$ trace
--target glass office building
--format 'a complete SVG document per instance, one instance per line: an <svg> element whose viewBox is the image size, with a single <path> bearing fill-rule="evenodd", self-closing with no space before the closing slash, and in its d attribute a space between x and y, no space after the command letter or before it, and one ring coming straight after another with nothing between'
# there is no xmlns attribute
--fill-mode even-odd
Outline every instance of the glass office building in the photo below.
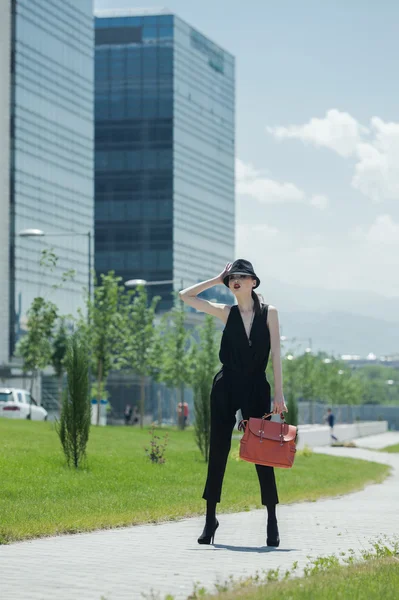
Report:
<svg viewBox="0 0 399 600"><path fill-rule="evenodd" d="M89 269L88 234L94 229L94 40L92 0L9 0L11 52L10 179L9 207L10 287L10 348L12 353L16 341L26 325L26 312L35 296L41 295L56 303L63 314L75 313L83 303L83 286L87 286ZM52 270L40 266L41 251L52 247L58 258L57 266ZM65 284L62 291L52 287L60 283L62 273L69 269L76 271L75 279ZM19 231L36 228L46 234L41 237L19 237Z"/></svg>
<svg viewBox="0 0 399 600"><path fill-rule="evenodd" d="M8 365L9 359L10 333L10 317L9 313L10 303L10 218L9 202L10 194L10 92L11 36L11 5L9 0L0 0L0 77L1 81L0 90L0 136L2 147L0 154L0 372L3 365Z"/></svg>
<svg viewBox="0 0 399 600"><path fill-rule="evenodd" d="M113 270L125 280L140 278L149 281L171 281L175 283L149 287L150 293L162 295L161 310L171 306L171 291L217 275L228 261L234 260L235 224L234 192L235 100L234 58L176 16L166 11L139 15L134 11L109 11L99 13L95 21L95 155L95 264L97 273ZM207 291L208 298L228 299L229 293L223 285Z"/></svg>

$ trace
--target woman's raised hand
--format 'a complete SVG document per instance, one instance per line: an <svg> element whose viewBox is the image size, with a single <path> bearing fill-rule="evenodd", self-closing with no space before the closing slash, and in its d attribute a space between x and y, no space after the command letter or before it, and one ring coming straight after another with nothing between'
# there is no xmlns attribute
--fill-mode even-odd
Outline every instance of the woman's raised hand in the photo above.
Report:
<svg viewBox="0 0 399 600"><path fill-rule="evenodd" d="M232 263L227 263L225 268L224 269L220 274L218 277L218 278L222 284L223 282L223 280L228 273L232 266Z"/></svg>

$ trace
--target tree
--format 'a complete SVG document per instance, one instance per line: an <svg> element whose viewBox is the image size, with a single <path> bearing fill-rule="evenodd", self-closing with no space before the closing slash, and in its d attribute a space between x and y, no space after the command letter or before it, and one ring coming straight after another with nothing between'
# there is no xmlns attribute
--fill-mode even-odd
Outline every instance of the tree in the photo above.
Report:
<svg viewBox="0 0 399 600"><path fill-rule="evenodd" d="M93 369L96 375L97 383L97 424L99 424L100 408L103 392L110 369L121 369L121 360L120 353L125 341L127 332L126 311L126 302L127 296L124 286L120 284L123 278L115 276L111 270L108 274L101 274L100 281L95 283L93 298L88 298L88 323L82 317L79 326L85 338Z"/></svg>
<svg viewBox="0 0 399 600"><path fill-rule="evenodd" d="M20 341L17 346L16 354L22 357L24 372L31 371L31 382L30 391L32 392L34 379L40 370L48 366L51 360L52 352L51 338L53 330L54 324L57 318L57 308L55 304L46 300L42 297L35 297L28 311L27 316L27 334Z"/></svg>
<svg viewBox="0 0 399 600"><path fill-rule="evenodd" d="M302 393L303 399L310 402L310 423L314 423L315 418L314 411L314 404L316 393L317 380L316 369L316 365L318 361L317 357L313 355L309 350L302 355L296 358L297 363L297 380Z"/></svg>
<svg viewBox="0 0 399 600"><path fill-rule="evenodd" d="M171 320L170 313L164 313L154 335L154 342L152 348L150 359L150 374L155 381L164 383L170 391L175 390L174 370L169 368L170 358L170 344L173 337L173 332L171 332ZM171 394L170 403L170 414L172 419L175 412L175 400L173 394ZM158 421L161 421L161 409L158 405ZM160 398L158 398L158 404L160 404Z"/></svg>
<svg viewBox="0 0 399 600"><path fill-rule="evenodd" d="M78 331L68 341L65 362L67 377L67 386L63 398L60 421L56 426L68 466L73 465L76 469L86 457L86 449L89 436L91 417L91 405L89 391L89 359L87 345Z"/></svg>
<svg viewBox="0 0 399 600"><path fill-rule="evenodd" d="M287 382L288 391L287 396L287 404L288 412L285 418L286 422L292 425L298 426L298 405L296 395L296 383L297 379L295 358L292 354L288 354L283 361L283 380Z"/></svg>
<svg viewBox="0 0 399 600"><path fill-rule="evenodd" d="M52 363L58 375L61 367L62 358L58 358L62 354L61 347L53 348L53 343L52 339L54 326L58 316L58 310L56 305L43 297L39 296L34 298L30 307L27 313L27 333L19 342L16 349L16 355L22 357L24 372L31 371L32 374L30 391L32 392L34 379L40 370L45 368ZM39 263L44 272L47 270L53 272L58 262L58 257L52 248L42 250ZM68 270L62 274L61 283L56 283L51 287L54 289L61 289L66 282L74 278L75 274L75 270ZM56 343L62 345L61 338ZM54 352L56 353L54 359L57 363L53 363ZM59 332L61 337L64 334Z"/></svg>
<svg viewBox="0 0 399 600"><path fill-rule="evenodd" d="M358 404L361 402L363 394L363 386L361 381L358 376L352 373L349 369L345 368L344 370L339 371L341 383L341 404L347 405L347 421L349 424L352 420L352 405Z"/></svg>
<svg viewBox="0 0 399 600"><path fill-rule="evenodd" d="M163 335L165 319L165 314L156 328L155 327L153 340L148 353L149 375L155 383L164 383L163 370L164 359L165 353L163 339ZM162 393L160 388L158 388L157 395L157 414L158 424L162 425L163 416L162 412Z"/></svg>
<svg viewBox="0 0 399 600"><path fill-rule="evenodd" d="M363 403L372 404L399 404L399 390L397 370L395 368L382 365L367 365L355 370L362 383L362 397Z"/></svg>
<svg viewBox="0 0 399 600"><path fill-rule="evenodd" d="M125 309L126 318L124 320L125 334L123 338L123 344L120 349L121 355L121 364L123 369L131 371L137 374L140 378L140 426L143 427L143 422L145 410L145 381L153 369L153 360L151 360L155 335L154 323L156 307L161 298L157 295L152 299L150 307L148 304L148 295L145 286L138 286L135 291L128 294Z"/></svg>
<svg viewBox="0 0 399 600"><path fill-rule="evenodd" d="M58 327L52 342L52 349L51 362L58 380L58 402L61 407L62 401L62 384L65 367L64 362L66 354L68 342L68 335L64 317L59 320Z"/></svg>
<svg viewBox="0 0 399 600"><path fill-rule="evenodd" d="M218 354L219 341L216 332L214 318L210 315L206 315L204 325L196 330L199 338L199 342L192 345L189 354L189 359L191 382L194 392L194 406L195 420L194 425L195 439L199 449L204 458L205 462L208 462L209 454L210 428L210 397L214 375L218 368L219 363Z"/></svg>
<svg viewBox="0 0 399 600"><path fill-rule="evenodd" d="M185 322L186 312L184 303L176 297L174 307L163 321L164 330L163 335L163 340L164 354L162 378L168 387L177 389L177 395L178 405L180 405L179 420L178 425L183 430L185 425L184 416L184 392L185 384L190 381L187 353L189 346L189 333L185 326Z"/></svg>

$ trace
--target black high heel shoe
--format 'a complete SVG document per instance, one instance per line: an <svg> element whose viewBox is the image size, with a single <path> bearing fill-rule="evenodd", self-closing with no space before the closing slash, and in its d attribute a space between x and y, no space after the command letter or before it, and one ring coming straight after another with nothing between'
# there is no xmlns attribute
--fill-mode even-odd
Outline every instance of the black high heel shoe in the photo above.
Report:
<svg viewBox="0 0 399 600"><path fill-rule="evenodd" d="M213 525L205 524L205 526L203 532L199 538L197 540L199 544L213 544L214 542L215 533L218 527L219 527L219 523L217 519L215 517L215 521Z"/></svg>
<svg viewBox="0 0 399 600"><path fill-rule="evenodd" d="M278 547L280 543L279 532L277 522L277 520L272 520L267 522L267 546Z"/></svg>

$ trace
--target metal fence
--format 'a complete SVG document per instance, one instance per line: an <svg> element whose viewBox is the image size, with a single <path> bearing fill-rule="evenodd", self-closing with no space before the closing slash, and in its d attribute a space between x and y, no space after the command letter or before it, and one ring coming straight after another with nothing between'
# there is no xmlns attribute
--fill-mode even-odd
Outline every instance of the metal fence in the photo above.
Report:
<svg viewBox="0 0 399 600"><path fill-rule="evenodd" d="M333 406L319 403L312 403L305 401L298 402L298 420L299 424L307 424L311 423L320 424L326 422L324 420L328 407L332 408L336 423L353 423L357 421L366 421L381 420L388 421L388 428L391 430L399 430L399 406L383 405L373 405L369 404L361 405L337 405Z"/></svg>
<svg viewBox="0 0 399 600"><path fill-rule="evenodd" d="M358 421L387 420L389 430L399 430L399 406L365 404L367 405L333 405L332 409L336 423L352 423ZM160 421L166 424L175 424L177 419L177 399L176 390L167 389L165 385L157 383L148 378L146 382L146 403L147 421ZM123 421L124 408L127 403L139 406L140 396L140 382L138 378L132 375L127 376L119 373L112 373L107 386L110 393L112 412L109 416L111 421ZM298 401L298 424L320 424L325 422L324 418L329 405L318 402ZM54 376L43 376L44 404L48 403L48 396L56 397L56 380ZM184 391L184 399L189 405L189 422L192 423L194 418L193 393L192 388L186 387ZM54 407L47 406L49 411Z"/></svg>

